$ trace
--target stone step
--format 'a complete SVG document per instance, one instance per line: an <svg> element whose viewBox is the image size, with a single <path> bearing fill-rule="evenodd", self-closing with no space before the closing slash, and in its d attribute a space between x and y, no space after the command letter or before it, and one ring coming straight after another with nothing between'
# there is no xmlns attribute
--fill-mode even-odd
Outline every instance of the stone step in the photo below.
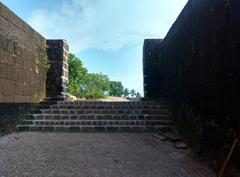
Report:
<svg viewBox="0 0 240 177"><path fill-rule="evenodd" d="M41 104L34 106L33 109L36 110L46 109L50 109L52 105L48 105Z"/></svg>
<svg viewBox="0 0 240 177"><path fill-rule="evenodd" d="M115 125L99 126L79 125L64 125L66 126L60 125L18 125L17 127L17 131L21 132L22 131L37 131L56 132L143 132L147 133L154 132L164 129L165 130L172 130L173 128L173 126L165 125L145 126L139 125Z"/></svg>
<svg viewBox="0 0 240 177"><path fill-rule="evenodd" d="M122 120L120 119L127 120L164 120L168 120L172 118L172 116L170 115L153 114L149 115L145 114L86 114L88 115L84 114L33 114L32 117L28 117L28 119L37 119L41 120L45 119L54 120L70 119L75 120L80 120L91 119L96 120L109 119Z"/></svg>
<svg viewBox="0 0 240 177"><path fill-rule="evenodd" d="M58 102L59 101L63 101L62 98L56 97L45 97L43 100L43 102L48 101L53 101Z"/></svg>
<svg viewBox="0 0 240 177"><path fill-rule="evenodd" d="M52 105L56 105L57 103L57 101L43 101L38 104L42 105L46 105L47 106Z"/></svg>
<svg viewBox="0 0 240 177"><path fill-rule="evenodd" d="M37 120L24 120L21 125L99 125L103 126L110 125L172 125L173 123L173 121L169 120L41 120L35 119Z"/></svg>
<svg viewBox="0 0 240 177"><path fill-rule="evenodd" d="M44 114L164 114L162 115L170 114L170 110L168 109L132 109L44 109L40 111Z"/></svg>
<svg viewBox="0 0 240 177"><path fill-rule="evenodd" d="M168 106L164 105L52 105L51 104L50 109L168 109Z"/></svg>
<svg viewBox="0 0 240 177"><path fill-rule="evenodd" d="M57 104L60 105L153 105L164 104L166 103L162 101L162 102L146 101L118 101L120 102L112 101L108 102L104 101L78 101L74 100L76 101L58 101Z"/></svg>
<svg viewBox="0 0 240 177"><path fill-rule="evenodd" d="M17 127L17 131L46 131L69 132L154 132L163 129L173 129L173 117L169 108L168 105L163 102L144 101L115 102L91 101L66 101L46 100L33 109L31 114L26 115L26 119L19 125Z"/></svg>
<svg viewBox="0 0 240 177"><path fill-rule="evenodd" d="M33 114L39 114L44 112L42 110L44 109L31 109L30 113L28 113L32 115Z"/></svg>

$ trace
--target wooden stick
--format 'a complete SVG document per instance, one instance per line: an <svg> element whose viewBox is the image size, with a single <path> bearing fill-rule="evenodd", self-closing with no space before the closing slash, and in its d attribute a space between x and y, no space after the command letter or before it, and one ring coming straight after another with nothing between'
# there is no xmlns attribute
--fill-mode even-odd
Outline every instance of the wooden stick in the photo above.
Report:
<svg viewBox="0 0 240 177"><path fill-rule="evenodd" d="M167 141L169 138L168 137L162 138L156 135L152 134L151 133L152 136L158 139L163 141Z"/></svg>
<svg viewBox="0 0 240 177"><path fill-rule="evenodd" d="M169 138L173 138L171 136L164 133L160 131L158 131L158 133Z"/></svg>
<svg viewBox="0 0 240 177"><path fill-rule="evenodd" d="M172 141L174 142L177 141L178 141L183 138L179 137L175 136L177 137L171 136L160 131L158 131L159 134L168 138Z"/></svg>
<svg viewBox="0 0 240 177"><path fill-rule="evenodd" d="M223 177L224 172L229 161L232 155L232 153L233 153L236 146L239 140L238 137L236 138L235 139L229 153L224 163L220 173L219 176L219 177Z"/></svg>

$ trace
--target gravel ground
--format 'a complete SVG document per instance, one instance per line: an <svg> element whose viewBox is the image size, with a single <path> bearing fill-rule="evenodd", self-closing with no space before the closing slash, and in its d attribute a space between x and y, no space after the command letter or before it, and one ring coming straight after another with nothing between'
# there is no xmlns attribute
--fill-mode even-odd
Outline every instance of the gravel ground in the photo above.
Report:
<svg viewBox="0 0 240 177"><path fill-rule="evenodd" d="M97 134L91 133L27 133L11 134L0 138L0 176L3 177L62 177L135 177L211 177L213 176L207 168L191 159L189 150L176 150L170 142L162 142L147 134L111 134L99 133Z"/></svg>

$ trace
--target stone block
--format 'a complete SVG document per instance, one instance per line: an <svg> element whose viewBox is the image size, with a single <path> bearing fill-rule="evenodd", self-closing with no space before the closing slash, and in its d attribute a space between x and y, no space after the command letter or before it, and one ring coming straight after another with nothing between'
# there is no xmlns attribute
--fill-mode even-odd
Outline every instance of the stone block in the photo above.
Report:
<svg viewBox="0 0 240 177"><path fill-rule="evenodd" d="M4 64L0 64L0 77L2 78L9 79L9 80L13 79L13 67L10 65Z"/></svg>
<svg viewBox="0 0 240 177"><path fill-rule="evenodd" d="M56 132L69 132L69 127L65 126L56 126L55 129Z"/></svg>
<svg viewBox="0 0 240 177"><path fill-rule="evenodd" d="M13 103L13 100L14 102L13 96L9 95L2 95L2 103Z"/></svg>
<svg viewBox="0 0 240 177"><path fill-rule="evenodd" d="M30 126L28 125L24 126L18 126L17 129L19 132L26 131L30 131Z"/></svg>
<svg viewBox="0 0 240 177"><path fill-rule="evenodd" d="M136 132L140 133L144 132L144 127L140 126L132 126L131 129L132 132Z"/></svg>
<svg viewBox="0 0 240 177"><path fill-rule="evenodd" d="M130 132L131 130L130 126L119 126L118 128L118 132Z"/></svg>
<svg viewBox="0 0 240 177"><path fill-rule="evenodd" d="M106 130L107 129L103 126L96 126L95 128L95 132L105 132Z"/></svg>
<svg viewBox="0 0 240 177"><path fill-rule="evenodd" d="M78 126L70 126L69 131L70 132L80 132L80 127Z"/></svg>
<svg viewBox="0 0 240 177"><path fill-rule="evenodd" d="M13 101L20 101L26 102L33 101L37 101L45 97L45 79L44 77L45 73L44 62L46 54L45 47L46 42L45 39L22 20L1 3L0 4L0 10L1 8L0 17L0 77L8 80L17 81L23 82L23 84L17 83L14 84L14 90L10 89ZM33 63L35 60L36 52L39 57L39 64L38 71L40 76L30 77L34 74L29 70L35 70ZM14 97L15 93L18 96ZM2 85L9 85L7 83ZM36 87L34 85L40 85ZM20 98L19 96L24 96ZM6 90L4 93L6 94Z"/></svg>
<svg viewBox="0 0 240 177"><path fill-rule="evenodd" d="M81 133L82 132L95 132L95 126L89 127L91 126L80 126Z"/></svg>
<svg viewBox="0 0 240 177"><path fill-rule="evenodd" d="M14 90L14 82L11 80L6 79L2 78L0 78L0 85L1 85L0 89L0 93L4 96L13 96L12 94Z"/></svg>
<svg viewBox="0 0 240 177"><path fill-rule="evenodd" d="M119 131L118 128L120 127L117 127L107 126L106 129L107 132L118 132Z"/></svg>

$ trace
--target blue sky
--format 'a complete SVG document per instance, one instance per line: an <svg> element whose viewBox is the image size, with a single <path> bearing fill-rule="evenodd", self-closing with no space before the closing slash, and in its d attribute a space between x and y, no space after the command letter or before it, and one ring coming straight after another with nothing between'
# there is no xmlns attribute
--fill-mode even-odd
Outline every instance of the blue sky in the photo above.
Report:
<svg viewBox="0 0 240 177"><path fill-rule="evenodd" d="M111 80L121 81L125 87L139 91L142 95L143 91L142 60L142 49L144 38L164 38L166 34L188 0L0 0L0 1L7 6L46 38L53 39L66 39L70 46L70 50L83 61L85 67L91 72L107 74Z"/></svg>

